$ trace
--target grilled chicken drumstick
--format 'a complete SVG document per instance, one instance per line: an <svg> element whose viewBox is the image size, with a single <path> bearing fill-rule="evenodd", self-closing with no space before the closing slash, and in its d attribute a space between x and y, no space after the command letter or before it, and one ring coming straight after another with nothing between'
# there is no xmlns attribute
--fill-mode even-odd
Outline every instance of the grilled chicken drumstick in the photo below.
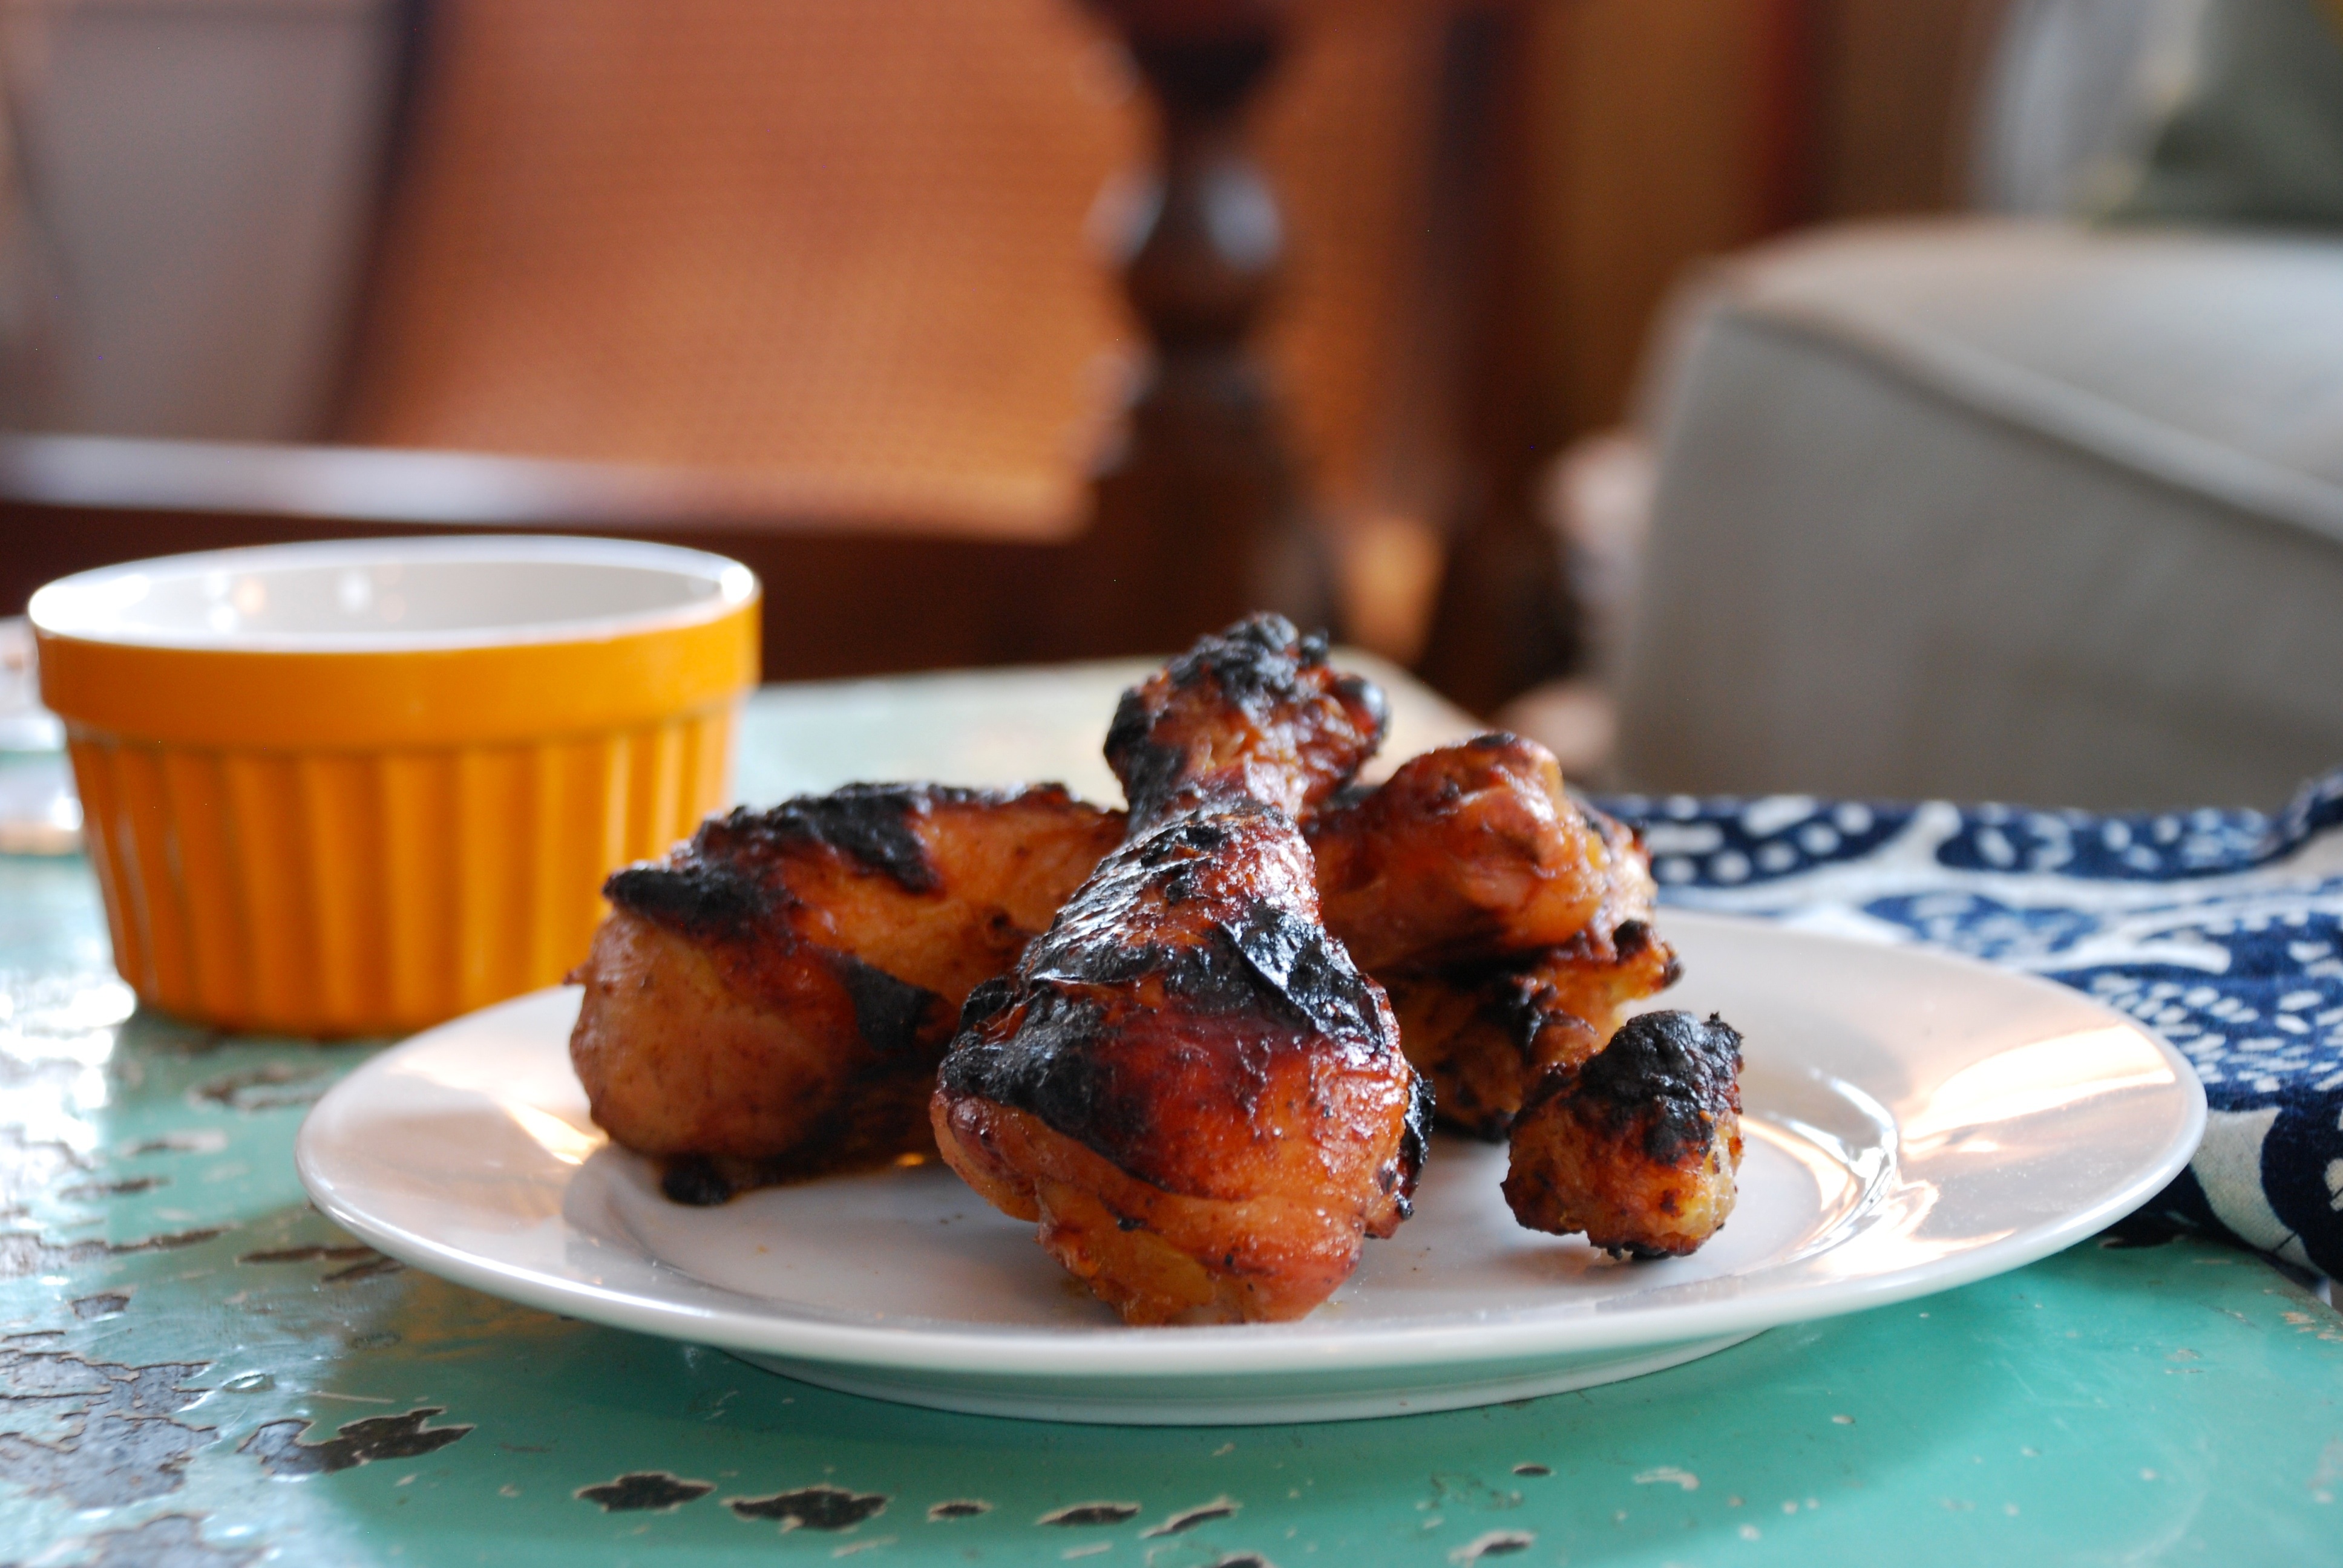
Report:
<svg viewBox="0 0 2343 1568"><path fill-rule="evenodd" d="M1388 1236L1404 1216L1424 1150L1430 1096L1402 1054L1388 1004L1316 920L1306 848L1278 809L1240 799L1185 811L1112 853L1006 980L980 987L939 1077L933 1111L942 1156L982 1195L1010 1215L1040 1221L1039 1241L1129 1322L1284 1320L1306 1314L1350 1276L1364 1235Z"/></svg>
<svg viewBox="0 0 2343 1568"><path fill-rule="evenodd" d="M1654 888L1642 848L1625 827L1568 795L1550 751L1517 736L1494 732L1413 758L1377 789L1334 801L1307 824L1329 926L1390 992L1410 1060L1433 1077L1442 1122L1483 1139L1499 1140L1545 1069L1591 1057L1616 1028L1624 1006L1673 984L1679 968L1651 926Z"/></svg>
<svg viewBox="0 0 2343 1568"><path fill-rule="evenodd" d="M1627 1006L1674 983L1680 966L1650 925L1655 890L1641 847L1624 826L1567 796L1553 757L1533 742L1493 733L1413 759L1378 790L1323 811L1309 829L1331 924L1389 990L1410 1059L1434 1080L1442 1121L1481 1139L1510 1141L1506 1198L1523 1226L1562 1233L1585 1230L1594 1244L1639 1256L1689 1252L1730 1213L1739 1154L1738 1036L1718 1020L1699 1027L1680 1012L1622 1020Z"/></svg>
<svg viewBox="0 0 2343 1568"><path fill-rule="evenodd" d="M664 861L621 869L604 888L614 907L576 976L587 988L570 1050L594 1118L619 1144L666 1161L665 1189L681 1201L720 1202L735 1187L862 1165L933 1148L926 1108L935 1068L970 989L1001 973L1122 833L1122 817L1077 801L1055 785L1007 794L917 785L862 786L711 819Z"/></svg>
<svg viewBox="0 0 2343 1568"><path fill-rule="evenodd" d="M925 1116L911 1114L959 1006L977 980L993 977L1124 832L1125 819L1044 789L1001 795L915 785L860 786L711 821L665 861L619 871L605 890L617 908L578 976L588 987L573 1050L598 1120L624 1145L666 1159L675 1196L711 1202L756 1181L819 1173L928 1147ZM1584 1060L1607 1039L1625 1005L1673 983L1676 963L1649 926L1653 887L1640 849L1620 824L1564 795L1552 758L1531 741L1492 734L1414 759L1381 789L1334 799L1306 819L1327 924L1354 955L1366 950L1399 1018L1405 1053L1433 1079L1442 1122L1483 1139L1499 1140L1544 1070ZM1190 787L1214 767L1208 746L1193 759L1150 736L1142 698L1121 746L1146 746ZM919 1006L912 1046L887 1040L889 982L941 998L942 1012ZM1303 797L1324 794L1340 766L1307 774ZM1259 744L1234 762L1259 774Z"/></svg>
<svg viewBox="0 0 2343 1568"><path fill-rule="evenodd" d="M1054 787L1000 794L907 784L858 787L712 820L664 861L618 872L605 889L616 907L577 977L588 985L572 1052L597 1119L620 1143L661 1159L670 1196L718 1202L739 1187L877 1162L933 1147L926 1105L937 1060L970 990L998 975L1126 831L1125 817L1078 803ZM1203 644L1126 698L1108 745L1147 827L1211 804L1262 799L1305 823L1325 925L1388 989L1408 1058L1435 1083L1442 1121L1483 1139L1503 1139L1527 1101L1545 1106L1538 1137L1514 1136L1513 1185L1543 1195L1519 1211L1536 1229L1605 1199L1583 1183L1606 1167L1568 1157L1544 1083L1602 1050L1627 1005L1674 982L1677 964L1650 927L1653 886L1640 843L1621 825L1566 794L1550 754L1520 738L1490 734L1412 759L1378 790L1341 789L1383 727L1380 692L1335 674L1282 623L1255 622ZM1283 848L1243 850L1282 864Z"/></svg>
<svg viewBox="0 0 2343 1568"><path fill-rule="evenodd" d="M1244 798L1270 805L1296 820L1340 791L1379 747L1389 726L1388 702L1380 689L1362 677L1340 673L1326 663L1327 645L1322 634L1302 638L1282 617L1261 614L1208 637L1122 696L1104 742L1105 758L1125 789L1133 836L1205 800Z"/></svg>
<svg viewBox="0 0 2343 1568"><path fill-rule="evenodd" d="M1513 1126L1511 1167L1503 1190L1518 1221L1528 1228L1562 1234L1584 1231L1594 1245L1637 1258L1689 1254L1723 1225L1733 1206L1742 1146L1739 1087L1740 1035L1713 1014L1704 1023L1679 1010L1641 1014L1620 1026L1604 1049L1584 1063L1553 1068L1540 1081Z"/></svg>
<svg viewBox="0 0 2343 1568"><path fill-rule="evenodd" d="M1094 871L1005 980L978 988L940 1072L932 1113L943 1158L1004 1212L1039 1221L1039 1241L1131 1323L1292 1319L1312 1311L1354 1271L1363 1236L1387 1236L1405 1216L1423 1153L1430 1096L1402 1051L1385 998L1321 923L1311 855L1290 814L1339 789L1379 741L1385 718L1373 689L1327 669L1322 641L1299 639L1282 619L1262 616L1202 642L1123 699L1107 749L1131 800L1131 838Z"/></svg>
<svg viewBox="0 0 2343 1568"><path fill-rule="evenodd" d="M1653 883L1632 840L1605 835L1606 820L1566 794L1554 757L1536 742L1496 731L1424 753L1406 762L1381 787L1338 799L1305 821L1326 916L1359 963L1375 973L1481 960L1571 942L1606 911L1611 921L1648 918Z"/></svg>

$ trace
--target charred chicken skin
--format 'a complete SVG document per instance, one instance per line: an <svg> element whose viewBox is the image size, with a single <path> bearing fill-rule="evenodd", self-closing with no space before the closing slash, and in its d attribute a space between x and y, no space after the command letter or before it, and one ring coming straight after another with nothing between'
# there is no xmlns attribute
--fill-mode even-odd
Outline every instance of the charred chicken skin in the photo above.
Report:
<svg viewBox="0 0 2343 1568"><path fill-rule="evenodd" d="M1678 966L1650 924L1654 885L1634 835L1565 793L1552 757L1530 741L1495 734L1416 758L1378 790L1343 790L1387 722L1380 691L1326 667L1322 644L1260 617L1207 639L1124 697L1107 745L1134 805L1130 818L1079 803L1053 787L996 794L922 785L864 786L712 820L665 860L620 871L605 888L615 907L577 976L588 987L571 1050L597 1120L620 1143L660 1160L671 1197L717 1202L739 1187L863 1166L936 1148L999 1207L1042 1223L1041 1241L1133 1322L1299 1316L1348 1276L1363 1234L1387 1234L1407 1210L1432 1094L1446 1124L1492 1141L1515 1131L1509 1196L1536 1229L1594 1211L1610 1247L1655 1252L1699 1230L1696 1218L1632 1230L1635 1194L1701 1209L1688 1178L1612 1192L1593 1186L1580 1079L1633 1003L1673 983ZM936 1065L959 1022L966 1054L938 1086ZM1721 1144L1723 1207L1729 1207L1737 1133ZM1070 897L1063 920L1008 973Z"/></svg>
<svg viewBox="0 0 2343 1568"><path fill-rule="evenodd" d="M905 1131L906 1077L848 1065L870 1049L860 1027L845 1027L839 990L799 952L796 984L781 985L793 933L957 1003L976 981L1004 970L1018 944L1124 831L1124 819L1041 790L1002 796L919 786L861 787L710 824L667 862L619 872L608 890L618 908L579 975L589 985L578 1035L580 1065L605 1125L624 1144L669 1160L672 1190L716 1201L731 1189L921 1149L924 1121ZM1307 820L1326 924L1387 988L1409 1059L1433 1078L1443 1123L1496 1141L1544 1069L1584 1060L1608 1038L1624 1006L1673 984L1677 965L1650 927L1652 884L1642 852L1624 826L1564 794L1551 754L1519 738L1492 734L1413 759L1379 789L1338 798ZM1192 662L1185 686L1169 670L1132 697L1123 747L1145 749L1148 714L1221 700L1207 658ZM1304 791L1320 796L1364 748L1377 709L1336 699L1313 740L1282 746L1326 754L1323 731L1352 734ZM785 920L741 922L729 915L740 888L762 888L777 872L789 886ZM1158 775L1192 795L1212 754L1177 753ZM920 1045L886 1061L931 1064L939 1050L930 1013ZM1241 790L1252 757L1217 781ZM832 1050L840 1071L818 1074L812 1056ZM1423 969L1408 960L1462 954L1472 958ZM830 970L882 983L834 959ZM783 933L784 951L765 951L771 930ZM768 1072L775 1051L793 1072ZM880 834L899 821L910 839Z"/></svg>
<svg viewBox="0 0 2343 1568"><path fill-rule="evenodd" d="M1378 789L1337 799L1309 824L1329 925L1390 992L1409 1058L1433 1078L1442 1122L1478 1138L1499 1140L1545 1069L1586 1060L1610 1037L1626 1005L1673 984L1678 966L1651 926L1654 888L1644 854L1629 829L1568 795L1550 751L1517 736L1494 732L1411 759Z"/></svg>
<svg viewBox="0 0 2343 1568"><path fill-rule="evenodd" d="M1208 638L1123 695L1105 741L1105 757L1125 789L1134 835L1183 809L1214 799L1249 799L1274 807L1296 820L1339 791L1378 749L1389 725L1388 704L1380 689L1360 676L1343 674L1328 666L1323 636L1300 637L1282 617L1257 616Z"/></svg>
<svg viewBox="0 0 2343 1568"><path fill-rule="evenodd" d="M910 784L860 787L711 819L665 860L618 871L604 889L614 907L575 978L586 987L570 1052L595 1120L620 1144L663 1161L669 1194L685 1201L719 1201L736 1187L865 1165L933 1149L926 1107L935 1068L970 989L1003 971L1122 833L1121 817L1077 801L1055 785L1005 794Z"/></svg>
<svg viewBox="0 0 2343 1568"><path fill-rule="evenodd" d="M1005 981L979 988L940 1072L934 1104L938 1144L950 1165L1003 1212L1040 1222L1040 1243L1131 1323L1293 1319L1314 1308L1354 1271L1363 1235L1388 1236L1404 1216L1423 1154L1429 1098L1398 1049L1397 1030L1383 996L1318 923L1306 847L1278 809L1239 799L1183 812L1111 854Z"/></svg>
<svg viewBox="0 0 2343 1568"><path fill-rule="evenodd" d="M1488 963L1383 976L1410 1060L1433 1080L1442 1125L1486 1141L1503 1141L1529 1094L1549 1069L1583 1062L1603 1048L1619 1024L1625 1008L1672 985L1681 970L1673 952L1644 921L1629 920L1600 940L1590 930L1570 943Z"/></svg>
<svg viewBox="0 0 2343 1568"><path fill-rule="evenodd" d="M1353 1272L1364 1236L1386 1236L1407 1216L1431 1107L1425 1083L1403 1058L1388 1001L1321 922L1312 856L1290 813L1333 793L1371 753L1385 723L1379 695L1326 668L1323 646L1275 618L1255 618L1202 643L1124 698L1107 746L1132 804L1130 839L1103 861L1002 983L978 988L940 1072L932 1112L943 1158L997 1208L1039 1223L1039 1242L1131 1323L1288 1320L1314 1309Z"/></svg>
<svg viewBox="0 0 2343 1568"><path fill-rule="evenodd" d="M1655 890L1643 849L1629 829L1567 795L1551 753L1514 736L1492 734L1412 759L1378 790L1330 807L1310 828L1330 923L1389 990L1410 1060L1433 1079L1442 1121L1473 1137L1510 1141L1509 1202L1524 1226L1564 1233L1586 1229L1594 1244L1639 1256L1689 1252L1730 1212L1739 1153L1738 1037L1718 1020L1697 1027L1683 1013L1625 1020L1627 1008L1674 983L1680 965L1650 924Z"/></svg>
<svg viewBox="0 0 2343 1568"><path fill-rule="evenodd" d="M1721 1227L1733 1208L1742 1143L1738 1081L1741 1037L1714 1014L1704 1022L1681 1010L1640 1014L1621 1026L1603 1050L1583 1063L1553 1067L1540 1081L1513 1126L1511 1167L1503 1190L1517 1220L1527 1228L1560 1234L1584 1231L1594 1245L1641 1258L1690 1254Z"/></svg>

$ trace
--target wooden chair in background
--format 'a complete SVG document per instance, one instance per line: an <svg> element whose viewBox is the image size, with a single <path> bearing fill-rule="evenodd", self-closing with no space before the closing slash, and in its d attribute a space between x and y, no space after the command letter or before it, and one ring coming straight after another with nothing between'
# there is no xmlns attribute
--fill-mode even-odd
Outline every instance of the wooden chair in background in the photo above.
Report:
<svg viewBox="0 0 2343 1568"><path fill-rule="evenodd" d="M1158 453L1115 444L1125 400L1148 362L1104 252L1143 196L1149 110L1109 32L1062 0L890 0L877 5L616 0L450 0L431 8L333 447L301 451L149 447L120 464L96 448L18 444L6 462L20 510L7 575L29 577L177 536L182 545L412 526L576 527L692 539L749 558L769 581L769 671L789 676L1131 650L1173 643L1262 591L1256 538L1204 528L1160 503L1187 468L1232 459L1175 432ZM1411 5L1358 6L1298 39L1257 128L1303 240L1288 257L1268 347L1332 524L1390 511L1417 396L1422 246L1412 240L1438 84L1440 17ZM1125 468L1121 527L1091 528L1090 470ZM353 513L323 508L336 466L375 487ZM1276 405L1262 407L1267 450L1287 441ZM501 457L507 464L338 450ZM1323 608L1323 588L1302 582L1298 608ZM1274 256L1261 257L1247 287L1267 289ZM480 486L474 518L448 486Z"/></svg>
<svg viewBox="0 0 2343 1568"><path fill-rule="evenodd" d="M413 528L568 528L697 542L749 559L769 584L768 671L785 678L1162 648L1265 596L1312 612L1333 598L1365 641L1409 656L1446 538L1458 540L1425 666L1448 690L1483 710L1569 660L1572 627L1531 488L1563 437L1615 417L1649 307L1682 260L1837 204L1835 164L1750 130L1820 107L1842 148L1906 146L1800 76L1818 36L1849 58L1823 75L1868 81L1856 45L1875 34L1923 43L1964 0L1094 0L1087 19L1071 0L432 0L331 446L249 448L19 436L0 440L0 609L59 570L176 548ZM1140 75L1185 107L1187 193L1129 262L1154 347L1191 373L1149 377L1148 339L1114 280L1116 242L1144 240L1150 115ZM1292 240L1265 248L1232 166L1224 91L1243 103ZM1222 351L1249 326L1270 371L1265 384Z"/></svg>

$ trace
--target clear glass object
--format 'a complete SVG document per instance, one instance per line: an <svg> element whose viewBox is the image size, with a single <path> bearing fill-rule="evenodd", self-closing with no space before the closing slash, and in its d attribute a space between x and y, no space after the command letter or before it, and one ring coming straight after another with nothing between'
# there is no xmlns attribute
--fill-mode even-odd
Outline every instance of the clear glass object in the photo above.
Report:
<svg viewBox="0 0 2343 1568"><path fill-rule="evenodd" d="M81 847L82 812L64 749L65 732L61 719L40 705L35 642L24 618L0 618L0 854L62 855L76 852Z"/></svg>

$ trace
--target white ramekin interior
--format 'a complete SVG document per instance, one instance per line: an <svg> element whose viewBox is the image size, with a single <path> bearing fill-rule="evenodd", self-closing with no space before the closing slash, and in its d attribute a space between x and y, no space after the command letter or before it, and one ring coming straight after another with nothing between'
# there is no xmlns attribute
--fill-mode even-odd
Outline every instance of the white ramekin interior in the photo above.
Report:
<svg viewBox="0 0 2343 1568"><path fill-rule="evenodd" d="M28 612L36 628L56 636L155 646L308 651L360 651L465 647L620 635L713 618L748 600L757 588L747 568L713 554L643 542L558 537L434 537L271 546L162 558L81 573L47 585L35 596Z"/></svg>

